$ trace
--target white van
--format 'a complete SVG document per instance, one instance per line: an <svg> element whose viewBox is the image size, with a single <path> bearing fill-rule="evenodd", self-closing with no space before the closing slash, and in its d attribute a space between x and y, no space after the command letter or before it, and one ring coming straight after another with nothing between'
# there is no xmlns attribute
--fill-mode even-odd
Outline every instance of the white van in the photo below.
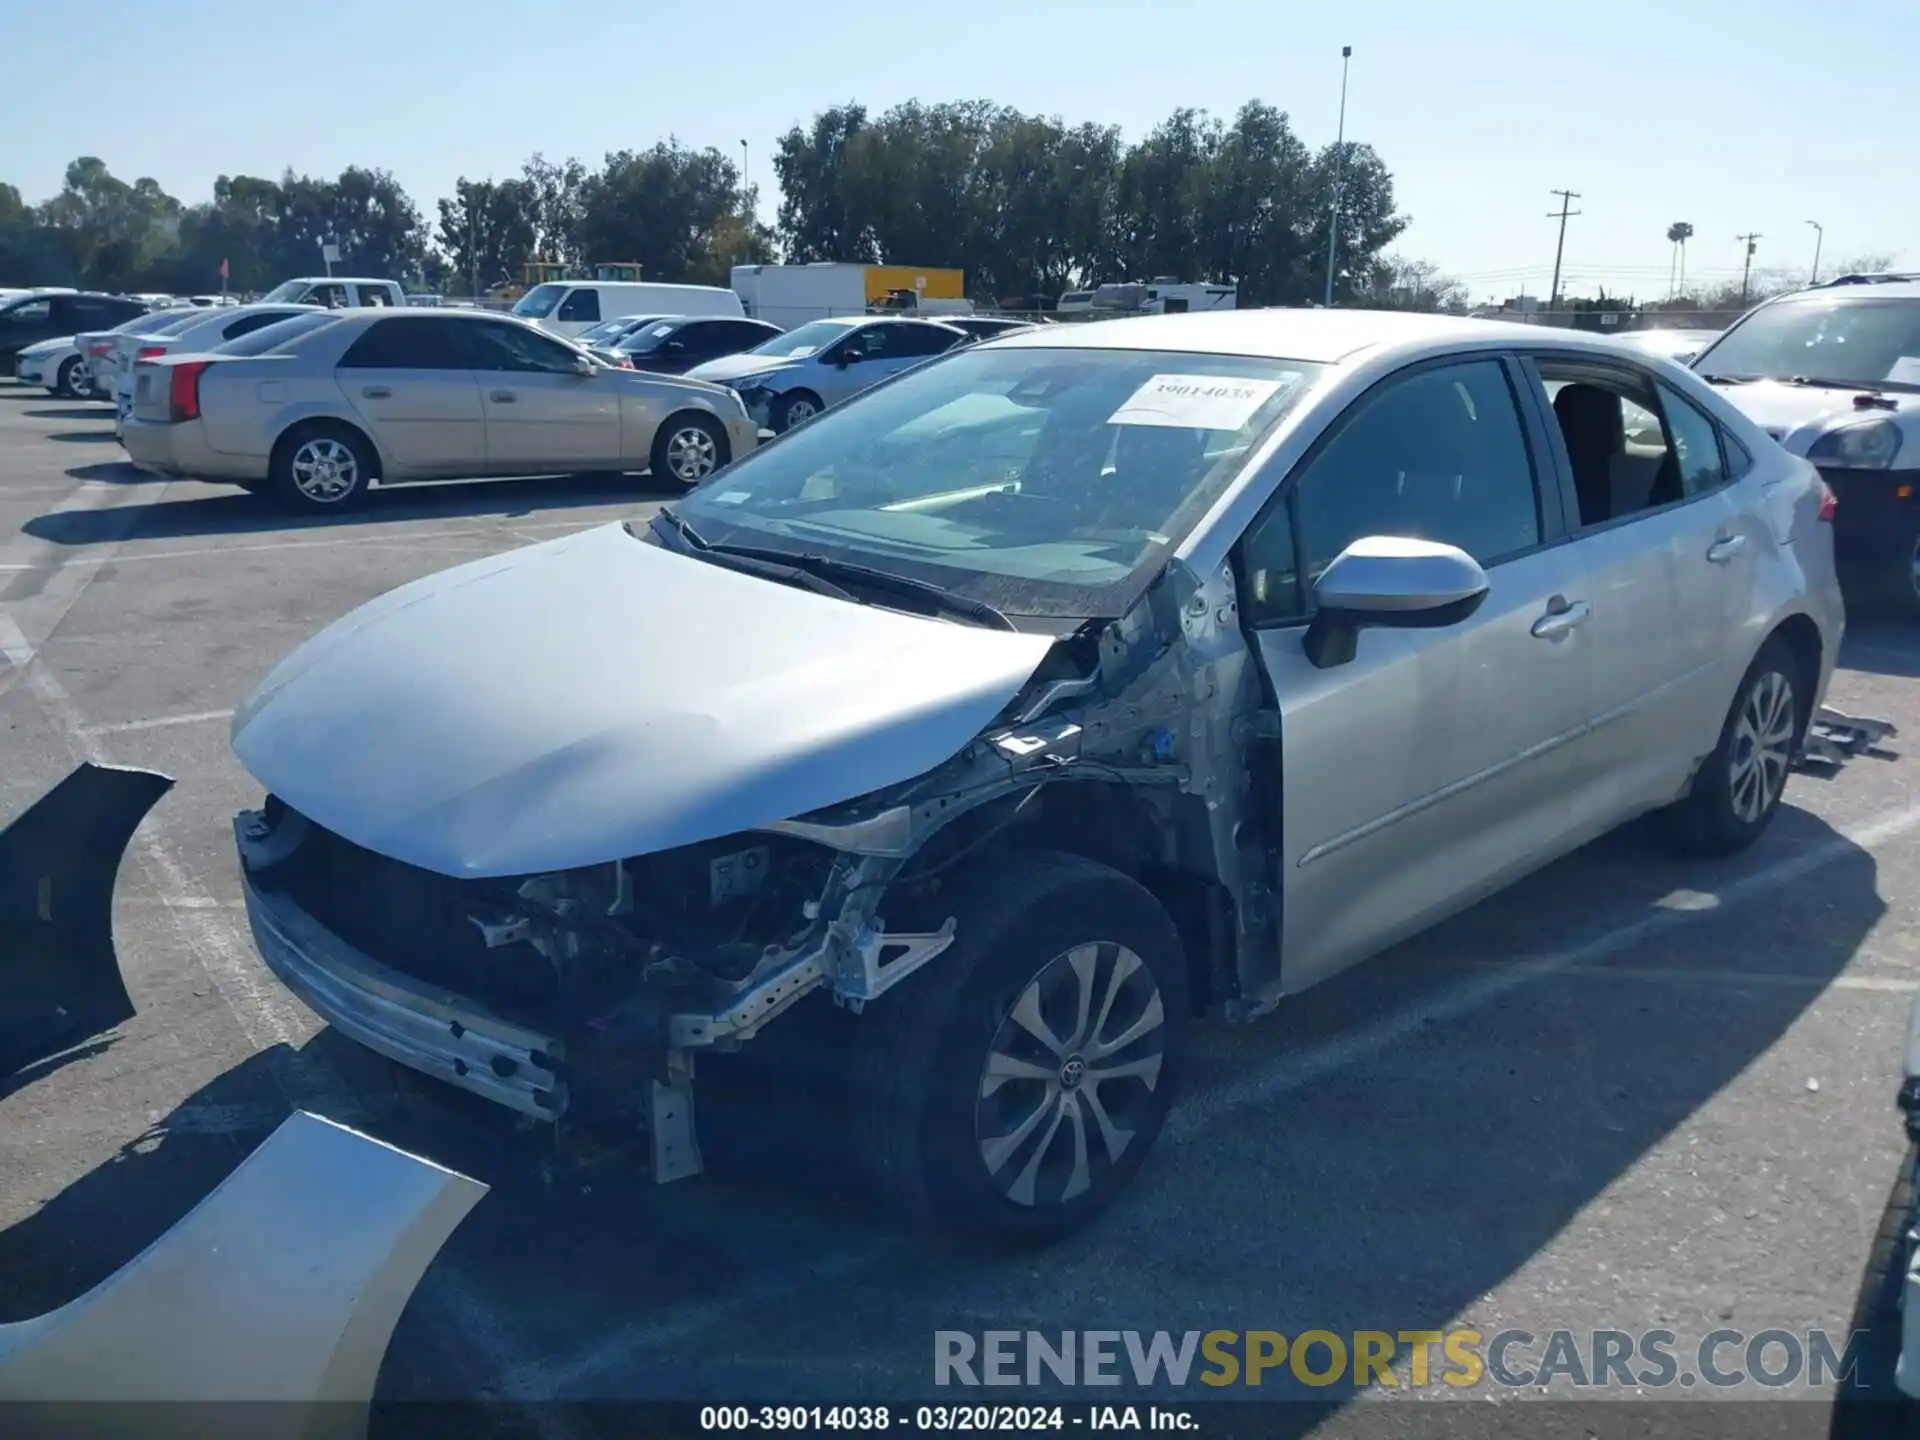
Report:
<svg viewBox="0 0 1920 1440"><path fill-rule="evenodd" d="M632 315L743 317L745 313L738 295L729 288L665 283L592 281L545 282L532 288L514 307L512 313L564 338L572 338L602 321Z"/></svg>

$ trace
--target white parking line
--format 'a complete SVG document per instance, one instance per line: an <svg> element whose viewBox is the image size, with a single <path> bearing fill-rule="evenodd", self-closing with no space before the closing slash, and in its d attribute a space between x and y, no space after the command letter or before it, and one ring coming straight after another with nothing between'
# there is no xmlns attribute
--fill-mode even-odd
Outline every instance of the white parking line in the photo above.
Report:
<svg viewBox="0 0 1920 1440"><path fill-rule="evenodd" d="M1563 950L1501 966L1329 1040L1278 1055L1247 1070L1238 1080L1182 1102L1167 1122L1162 1143L1175 1148L1190 1145L1233 1116L1253 1107L1268 1107L1283 1096L1367 1060L1417 1035L1428 1024L1465 1015L1537 980L1560 975L1613 969L1602 961L1773 891L1862 849L1870 850L1920 828L1920 804L1887 814L1766 865L1719 890L1717 907L1681 910L1664 909L1604 931ZM580 1388L657 1348L681 1344L823 1279L842 1281L910 1252L911 1240L892 1237L825 1258L810 1270L634 1322L604 1337L574 1360L545 1374L519 1378L522 1387L546 1382L545 1391L527 1390L523 1398L590 1399ZM1871 977L1837 977L1854 989L1880 988ZM1888 980L1886 987L1920 988Z"/></svg>
<svg viewBox="0 0 1920 1440"><path fill-rule="evenodd" d="M233 709L221 709L83 727L79 733L87 737L121 734L217 721L232 718Z"/></svg>
<svg viewBox="0 0 1920 1440"><path fill-rule="evenodd" d="M1760 987L1907 994L1920 993L1920 980L1878 975L1852 975L1822 976L1692 967L1660 968L1610 964L1572 965L1556 973L1588 977L1636 980L1659 984L1694 985L1722 985L1734 988ZM1473 963L1476 969L1501 970L1509 962L1483 961Z"/></svg>

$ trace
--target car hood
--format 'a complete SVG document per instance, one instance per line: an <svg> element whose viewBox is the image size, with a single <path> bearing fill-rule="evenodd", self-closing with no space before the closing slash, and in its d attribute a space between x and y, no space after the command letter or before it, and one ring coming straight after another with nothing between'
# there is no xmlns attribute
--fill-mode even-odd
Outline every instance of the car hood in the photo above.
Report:
<svg viewBox="0 0 1920 1440"><path fill-rule="evenodd" d="M43 356L74 348L76 344L75 336L44 340L22 348L18 353L22 358Z"/></svg>
<svg viewBox="0 0 1920 1440"><path fill-rule="evenodd" d="M1794 385L1765 380L1744 384L1716 387L1722 396L1794 454L1802 455L1817 438L1843 425L1880 418L1898 418L1910 435L1920 428L1920 395L1888 391L1883 394L1896 408L1858 408L1855 401L1863 392L1849 389Z"/></svg>
<svg viewBox="0 0 1920 1440"><path fill-rule="evenodd" d="M287 656L234 715L233 750L257 781L297 811L368 850L454 877L495 877L571 868L691 844L810 812L915 777L952 757L1018 695L1050 647L1048 638L975 628L816 595L644 543L614 524L454 568L396 589L344 617Z"/></svg>
<svg viewBox="0 0 1920 1440"><path fill-rule="evenodd" d="M749 377L761 377L797 368L803 360L743 353L713 360L691 368L687 373L689 377L713 382L728 383Z"/></svg>

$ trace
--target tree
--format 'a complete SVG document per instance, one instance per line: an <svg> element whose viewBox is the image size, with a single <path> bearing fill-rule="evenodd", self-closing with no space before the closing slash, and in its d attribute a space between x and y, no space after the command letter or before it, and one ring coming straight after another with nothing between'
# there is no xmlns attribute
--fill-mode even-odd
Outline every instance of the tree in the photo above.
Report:
<svg viewBox="0 0 1920 1440"><path fill-rule="evenodd" d="M773 164L783 194L777 217L777 231L786 260L792 264L819 261L869 261L879 258L872 238L852 216L841 179L849 143L866 127L866 108L851 102L818 113L809 128L793 127L777 143Z"/></svg>
<svg viewBox="0 0 1920 1440"><path fill-rule="evenodd" d="M474 182L462 177L455 184L455 198L439 200L438 245L445 258L447 281L463 293L478 295L494 285L519 281L526 263L537 252L539 195L534 184L526 179Z"/></svg>
<svg viewBox="0 0 1920 1440"><path fill-rule="evenodd" d="M624 150L607 155L600 171L587 177L580 190L578 239L584 253L593 262L636 261L649 279L727 284L731 265L770 253L770 240L752 219L749 194L742 189L738 165L716 149L688 150L671 137L642 152Z"/></svg>
<svg viewBox="0 0 1920 1440"><path fill-rule="evenodd" d="M522 178L532 191L530 216L534 229L534 244L537 257L577 266L584 258L581 234L583 197L587 176L584 166L575 158L558 165L548 161L539 152L524 163Z"/></svg>
<svg viewBox="0 0 1920 1440"><path fill-rule="evenodd" d="M1666 236L1673 248L1670 267L1669 300L1673 297L1684 284L1684 267L1685 245L1694 233L1693 225L1686 222L1676 222L1668 227Z"/></svg>

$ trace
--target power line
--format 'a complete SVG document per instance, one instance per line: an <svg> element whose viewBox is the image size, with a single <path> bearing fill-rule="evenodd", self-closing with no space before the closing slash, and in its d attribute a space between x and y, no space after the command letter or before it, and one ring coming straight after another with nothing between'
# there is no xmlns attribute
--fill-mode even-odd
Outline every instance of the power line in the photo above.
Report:
<svg viewBox="0 0 1920 1440"><path fill-rule="evenodd" d="M1561 197L1562 205L1558 213L1559 231L1549 303L1550 308L1557 304L1567 218L1582 212L1571 212L1568 208L1572 199L1582 198L1578 193L1567 190L1555 190L1550 192ZM1547 218L1555 218L1554 214L1550 212Z"/></svg>

